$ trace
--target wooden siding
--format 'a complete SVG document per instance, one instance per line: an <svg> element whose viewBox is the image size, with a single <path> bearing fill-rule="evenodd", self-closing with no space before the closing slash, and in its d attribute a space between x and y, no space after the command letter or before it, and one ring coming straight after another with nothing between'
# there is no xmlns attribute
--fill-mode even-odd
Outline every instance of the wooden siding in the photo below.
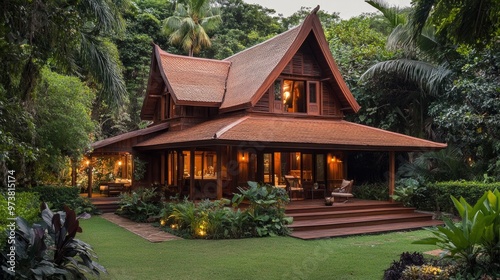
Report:
<svg viewBox="0 0 500 280"><path fill-rule="evenodd" d="M272 88L268 90L255 105L253 108L254 111L263 112L269 112L270 105L270 95L269 93Z"/></svg>
<svg viewBox="0 0 500 280"><path fill-rule="evenodd" d="M321 89L322 95L322 115L331 116L342 116L342 112L340 111L339 104L340 104L334 94L334 92L330 86L327 83L323 82L321 87L323 88Z"/></svg>
<svg viewBox="0 0 500 280"><path fill-rule="evenodd" d="M302 46L287 65L283 71L282 74L294 75L316 77L320 77L322 73L321 74L321 69L319 65L309 44L306 41Z"/></svg>

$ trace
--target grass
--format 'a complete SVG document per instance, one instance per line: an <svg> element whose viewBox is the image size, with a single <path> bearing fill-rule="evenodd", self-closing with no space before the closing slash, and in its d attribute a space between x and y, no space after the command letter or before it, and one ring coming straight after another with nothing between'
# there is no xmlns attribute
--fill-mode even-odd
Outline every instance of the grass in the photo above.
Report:
<svg viewBox="0 0 500 280"><path fill-rule="evenodd" d="M413 241L430 235L425 231L403 232L375 235L306 241L288 237L257 238L233 240L180 240L157 243L151 243L99 217L94 217L80 222L84 232L76 237L89 243L98 255L99 261L108 271L108 275L102 275L101 279L381 279L384 270L404 251L415 251L424 252L437 248L433 246L410 244Z"/></svg>

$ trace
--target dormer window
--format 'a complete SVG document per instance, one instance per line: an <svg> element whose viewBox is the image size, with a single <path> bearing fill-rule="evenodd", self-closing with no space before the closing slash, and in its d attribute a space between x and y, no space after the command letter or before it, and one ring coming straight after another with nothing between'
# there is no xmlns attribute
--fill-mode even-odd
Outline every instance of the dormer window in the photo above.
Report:
<svg viewBox="0 0 500 280"><path fill-rule="evenodd" d="M296 113L319 114L319 82L315 81L295 80L285 79L283 80L276 80L274 86L274 93L275 109L281 108L278 110L287 113ZM277 106L279 101L281 104Z"/></svg>

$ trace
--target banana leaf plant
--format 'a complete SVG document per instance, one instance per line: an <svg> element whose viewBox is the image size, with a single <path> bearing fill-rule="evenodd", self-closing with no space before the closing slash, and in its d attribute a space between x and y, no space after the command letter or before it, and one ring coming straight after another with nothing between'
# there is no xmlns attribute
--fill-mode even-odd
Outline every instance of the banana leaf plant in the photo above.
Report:
<svg viewBox="0 0 500 280"><path fill-rule="evenodd" d="M436 245L447 252L449 257L465 261L466 266L471 272L478 268L500 272L500 192L496 190L494 191L487 191L474 205L470 205L462 196L459 200L452 196L450 196L461 218L461 222L455 223L451 219L444 217L443 220L446 225L428 229L434 236L414 242L416 244L427 244Z"/></svg>
<svg viewBox="0 0 500 280"><path fill-rule="evenodd" d="M65 206L63 210L54 214L44 202L41 207L42 222L31 225L21 217L16 217L15 244L15 272L8 269L13 266L9 257L11 247L7 245L2 253L3 260L2 265L3 279L87 279L88 275L100 276L100 272L106 272L105 268L93 260L96 256L90 245L75 238L77 232L82 232L78 219L88 215L81 215L77 217L74 211Z"/></svg>
<svg viewBox="0 0 500 280"><path fill-rule="evenodd" d="M50 239L53 243L52 252L53 250L53 262L59 267L63 268L75 279L85 279L85 273L93 274L97 276L102 272L106 272L105 268L92 259L98 258L90 245L82 241L75 238L76 234L82 232L78 219L83 216L77 217L75 211L64 205L64 211L53 213L44 202L41 207L42 218L47 225L48 234L51 238Z"/></svg>

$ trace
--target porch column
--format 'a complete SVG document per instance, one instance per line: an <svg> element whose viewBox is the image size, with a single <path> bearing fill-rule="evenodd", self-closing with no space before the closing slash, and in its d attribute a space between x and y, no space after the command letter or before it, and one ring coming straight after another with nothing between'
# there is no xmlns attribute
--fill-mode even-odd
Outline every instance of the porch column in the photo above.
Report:
<svg viewBox="0 0 500 280"><path fill-rule="evenodd" d="M259 151L258 153L257 151L257 163L256 178L255 178L257 182L263 182L264 180L264 157L263 152Z"/></svg>
<svg viewBox="0 0 500 280"><path fill-rule="evenodd" d="M77 163L75 159L73 158L71 158L71 185L72 187L76 187L77 175L77 170L76 172L77 167Z"/></svg>
<svg viewBox="0 0 500 280"><path fill-rule="evenodd" d="M93 168L92 163L92 157L90 156L87 161L87 167L88 183L87 190L88 194L88 198L92 198L92 184L93 186L92 178L93 180L92 171Z"/></svg>
<svg viewBox="0 0 500 280"><path fill-rule="evenodd" d="M217 175L216 174L217 194L217 198L218 200L222 199L223 192L222 191L222 183L223 185L222 178L222 147L218 146L216 149L216 167L217 165L216 171L215 171Z"/></svg>
<svg viewBox="0 0 500 280"><path fill-rule="evenodd" d="M195 190L195 150L196 149L192 148L190 150L190 172L189 170L190 176L190 199L193 200L194 200Z"/></svg>
<svg viewBox="0 0 500 280"><path fill-rule="evenodd" d="M389 201L392 202L393 202L393 197L395 186L395 153L394 151L390 151L389 154L389 174L388 178L389 182Z"/></svg>
<svg viewBox="0 0 500 280"><path fill-rule="evenodd" d="M160 162L160 184L164 185L166 180L165 172L166 166L166 160L165 153L166 152L162 151Z"/></svg>

